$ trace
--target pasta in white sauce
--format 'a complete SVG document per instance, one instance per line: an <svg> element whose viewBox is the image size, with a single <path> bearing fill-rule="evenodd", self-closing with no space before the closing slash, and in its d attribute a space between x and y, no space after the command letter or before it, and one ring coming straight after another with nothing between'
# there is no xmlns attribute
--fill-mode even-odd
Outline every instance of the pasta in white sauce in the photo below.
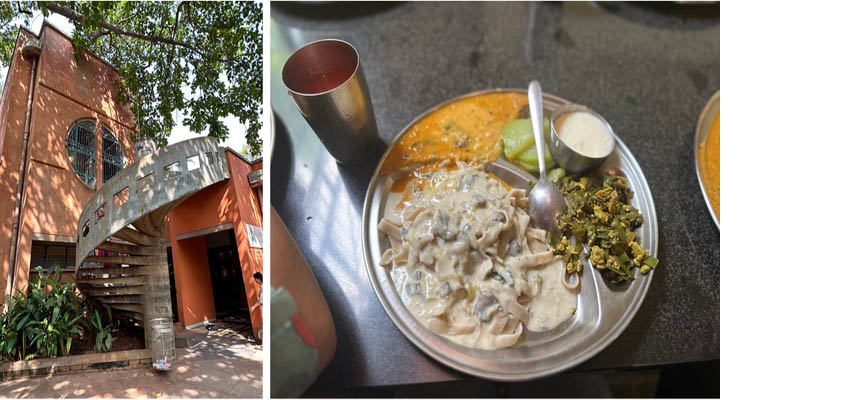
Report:
<svg viewBox="0 0 850 400"><path fill-rule="evenodd" d="M388 236L391 246L382 256L381 265L392 267L391 276L405 305L417 319L430 329L457 343L474 348L494 349L512 346L520 340L524 330L543 331L553 329L574 313L577 293L567 290L561 283L563 269L560 260L546 243L545 231L530 227L526 210L527 198L524 190L514 189L508 191L495 179L483 172L480 167L474 168L459 163L459 169L433 172L422 190L414 191L414 185L408 185L404 203L398 207L389 204L377 228Z"/></svg>

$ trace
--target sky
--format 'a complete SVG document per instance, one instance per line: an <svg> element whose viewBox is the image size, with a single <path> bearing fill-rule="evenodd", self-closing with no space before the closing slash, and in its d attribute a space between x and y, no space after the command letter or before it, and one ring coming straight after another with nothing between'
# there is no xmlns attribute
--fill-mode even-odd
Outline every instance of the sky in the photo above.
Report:
<svg viewBox="0 0 850 400"><path fill-rule="evenodd" d="M220 146L230 147L239 152L246 146L246 141L245 137L246 127L241 124L236 117L231 115L223 120L224 124L228 128L230 132L227 139L223 142L219 143ZM172 133L169 138L169 144L180 142L188 139L205 136L191 132L188 127L183 125L180 118L175 118L177 125L173 128ZM70 36L74 28L73 24L65 17L54 13L47 17L47 21L57 28ZM28 28L35 33L39 34L44 18L39 12ZM4 81L7 73L8 67L4 68L0 68L0 82ZM22 24L23 21L19 21L18 25ZM261 115L261 122L264 120ZM180 112L175 114L179 116Z"/></svg>

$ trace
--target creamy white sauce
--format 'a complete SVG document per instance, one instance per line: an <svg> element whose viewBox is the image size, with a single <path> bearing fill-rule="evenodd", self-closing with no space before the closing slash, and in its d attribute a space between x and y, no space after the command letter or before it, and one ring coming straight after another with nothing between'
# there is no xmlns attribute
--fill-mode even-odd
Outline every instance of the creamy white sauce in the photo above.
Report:
<svg viewBox="0 0 850 400"><path fill-rule="evenodd" d="M562 262L545 242L545 232L529 226L529 218L525 210L527 200L524 190L506 191L500 183L479 169L462 166L458 170L435 172L422 190L414 193L415 185L407 185L404 203L397 207L401 197L392 196L388 199L379 228L390 240L392 247L383 254L381 264L391 268L391 277L403 302L411 313L428 328L459 344L474 348L492 349L512 346L519 341L524 330L543 331L555 328L573 314L576 306L576 294L561 284Z"/></svg>
<svg viewBox="0 0 850 400"><path fill-rule="evenodd" d="M569 113L559 116L556 122L557 132L560 139L572 149L579 153L589 157L602 157L606 155L611 151L613 144L613 139L607 126L597 117L589 113L580 111Z"/></svg>

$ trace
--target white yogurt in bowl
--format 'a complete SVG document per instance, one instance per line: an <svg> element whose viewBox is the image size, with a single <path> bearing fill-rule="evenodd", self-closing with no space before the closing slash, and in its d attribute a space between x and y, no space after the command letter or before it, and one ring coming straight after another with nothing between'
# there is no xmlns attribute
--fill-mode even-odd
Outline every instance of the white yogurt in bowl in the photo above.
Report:
<svg viewBox="0 0 850 400"><path fill-rule="evenodd" d="M583 111L576 111L560 115L555 122L556 130L559 138L571 149L583 155L596 158L605 156L610 154L614 144L610 129L604 122L594 115Z"/></svg>
<svg viewBox="0 0 850 400"><path fill-rule="evenodd" d="M549 135L550 152L558 165L568 174L580 174L589 172L600 166L613 151L615 146L615 138L613 130L606 120L599 114L582 106L574 104L565 104L553 112L552 117L553 122Z"/></svg>

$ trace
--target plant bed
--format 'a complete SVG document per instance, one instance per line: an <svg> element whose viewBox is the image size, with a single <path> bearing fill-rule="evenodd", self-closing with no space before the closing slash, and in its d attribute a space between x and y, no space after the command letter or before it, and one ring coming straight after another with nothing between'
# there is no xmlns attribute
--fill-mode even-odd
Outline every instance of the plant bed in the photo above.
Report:
<svg viewBox="0 0 850 400"><path fill-rule="evenodd" d="M25 377L68 374L97 371L110 371L151 367L151 352L148 348L140 350L126 350L103 353L93 353L45 359L38 359L8 362L0 364L0 381Z"/></svg>
<svg viewBox="0 0 850 400"><path fill-rule="evenodd" d="M110 309L81 295L75 283L61 280L61 272L58 267L49 272L40 267L36 267L38 277L29 284L28 292L21 291L8 300L8 309L0 314L0 361L31 361L37 359L52 359L57 357L144 348L144 333L142 328L128 320L112 319Z"/></svg>
<svg viewBox="0 0 850 400"><path fill-rule="evenodd" d="M38 277L31 283L28 293L21 291L8 301L8 309L0 314L0 379L11 379L20 377L72 373L93 370L110 370L151 367L151 351L145 348L144 329L136 323L128 319L112 319L109 309L82 296L74 282L62 281L59 267L47 273L37 266Z"/></svg>
<svg viewBox="0 0 850 400"><path fill-rule="evenodd" d="M129 350L140 350L145 348L144 332L144 328L128 319L116 320L115 326L109 331L114 339L109 352L113 352ZM86 334L80 339L72 343L71 350L68 355L80 355L85 354L98 353L95 344L96 336L91 334Z"/></svg>

